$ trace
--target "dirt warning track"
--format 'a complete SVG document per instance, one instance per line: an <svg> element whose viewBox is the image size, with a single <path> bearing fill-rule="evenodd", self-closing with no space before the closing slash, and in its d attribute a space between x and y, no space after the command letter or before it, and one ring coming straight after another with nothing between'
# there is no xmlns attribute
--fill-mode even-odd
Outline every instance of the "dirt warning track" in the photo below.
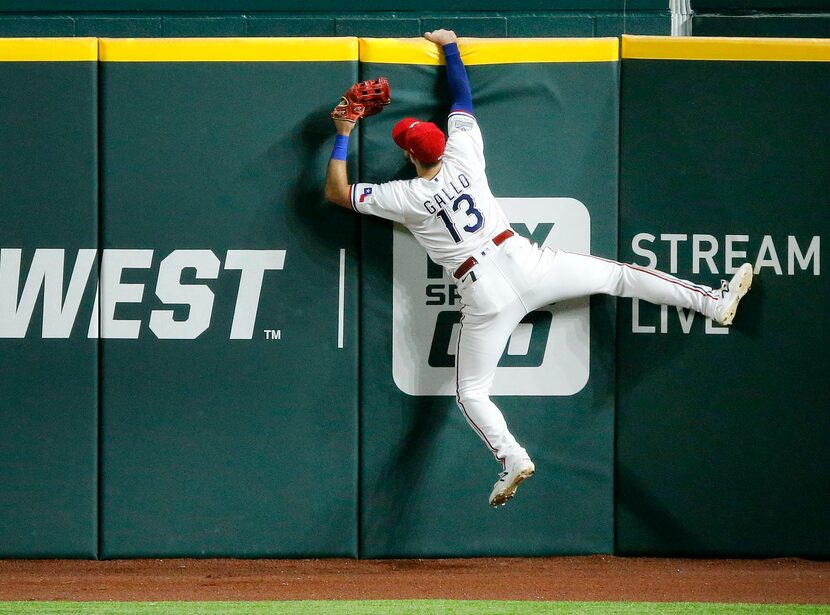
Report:
<svg viewBox="0 0 830 615"><path fill-rule="evenodd" d="M99 561L75 560L0 560L0 600L108 600L131 601L196 600L377 599L471 599L607 601L680 601L830 604L830 563L798 559L724 560L587 556L583 557L380 560L317 559L309 560L159 559Z"/></svg>

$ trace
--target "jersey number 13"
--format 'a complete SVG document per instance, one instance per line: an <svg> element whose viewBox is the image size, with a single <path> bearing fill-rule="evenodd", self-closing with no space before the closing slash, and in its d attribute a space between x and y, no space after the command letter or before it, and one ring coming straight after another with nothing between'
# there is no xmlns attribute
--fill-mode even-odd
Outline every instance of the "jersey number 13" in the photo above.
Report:
<svg viewBox="0 0 830 615"><path fill-rule="evenodd" d="M469 223L461 228L468 233L474 233L481 229L484 224L484 218L482 212L475 207L475 203L472 197L467 194L462 194L452 203L452 211L456 212L465 204ZM455 243L460 243L462 239L448 211L442 208L437 213L446 227L450 235Z"/></svg>

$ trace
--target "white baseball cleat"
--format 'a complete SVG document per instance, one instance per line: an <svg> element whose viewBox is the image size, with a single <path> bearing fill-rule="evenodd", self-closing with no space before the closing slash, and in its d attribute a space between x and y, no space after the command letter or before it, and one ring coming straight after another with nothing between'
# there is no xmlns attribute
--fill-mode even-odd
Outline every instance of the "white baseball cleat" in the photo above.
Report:
<svg viewBox="0 0 830 615"><path fill-rule="evenodd" d="M728 283L724 279L721 283L720 295L721 296L715 309L715 314L713 318L716 322L722 325L732 325L737 310L738 304L743 297L750 289L752 284L753 272L752 266L749 262L741 265Z"/></svg>
<svg viewBox="0 0 830 615"><path fill-rule="evenodd" d="M535 470L535 465L529 458L525 457L518 460L511 464L509 462L506 471L502 472L499 479L495 484L489 498L490 505L496 507L504 504L515 495L517 489L520 483L534 474Z"/></svg>

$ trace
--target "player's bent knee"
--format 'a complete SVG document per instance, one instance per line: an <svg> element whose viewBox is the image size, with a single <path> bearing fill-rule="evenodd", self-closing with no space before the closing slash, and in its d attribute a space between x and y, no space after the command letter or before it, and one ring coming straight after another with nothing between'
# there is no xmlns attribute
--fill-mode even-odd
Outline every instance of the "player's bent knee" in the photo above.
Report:
<svg viewBox="0 0 830 615"><path fill-rule="evenodd" d="M464 406L472 402L473 403L488 400L489 398L489 392L485 390L472 388L466 389L459 389L456 396L456 403L463 409Z"/></svg>

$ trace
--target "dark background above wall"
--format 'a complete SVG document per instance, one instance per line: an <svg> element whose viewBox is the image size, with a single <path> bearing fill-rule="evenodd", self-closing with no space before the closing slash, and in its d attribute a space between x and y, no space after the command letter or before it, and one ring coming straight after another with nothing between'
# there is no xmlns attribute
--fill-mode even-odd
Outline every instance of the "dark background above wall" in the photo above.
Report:
<svg viewBox="0 0 830 615"><path fill-rule="evenodd" d="M231 12L264 11L278 13L313 10L344 13L344 7L351 11L370 12L398 11L405 12L418 12L447 10L460 11L549 11L572 10L610 10L619 11L664 10L669 6L667 0L455 0L451 3L441 0L422 0L415 10L412 4L403 0L354 0L346 7L333 0L320 0L310 3L305 0L222 0L196 1L134 0L120 3L116 10L111 3L101 0L54 1L28 2L24 0L2 0L0 4L0 11L13 12L73 12L82 11L105 12L132 11L167 11L195 12L216 11Z"/></svg>
<svg viewBox="0 0 830 615"><path fill-rule="evenodd" d="M830 6L826 0L692 0L692 9L697 12L715 12L741 10L746 11L802 12L811 10L822 11L827 11Z"/></svg>
<svg viewBox="0 0 830 615"><path fill-rule="evenodd" d="M130 0L116 5L99 0L42 1L0 0L0 37L45 37L49 36L142 37L339 36L392 37L417 37L430 28L448 27L467 37L600 37L627 34L666 35L672 33L669 0L459 0L449 3L438 0L427 0L416 7L401 0L357 0L349 5L349 12L332 0L282 0L210 0L206 2L149 0ZM826 0L692 0L694 36L830 37L830 3Z"/></svg>
<svg viewBox="0 0 830 615"><path fill-rule="evenodd" d="M628 11L624 15L621 10L564 10L531 12L526 10L515 10L500 12L427 12L367 12L339 13L327 12L325 4L317 12L256 12L244 13L239 8L235 12L211 13L175 12L156 13L150 12L117 13L109 12L78 12L74 9L36 13L11 13L7 4L0 7L0 37L49 36L154 37L325 36L418 37L425 31L441 27L454 29L460 36L483 37L594 37L617 36L623 33L661 35L670 35L671 26L669 9Z"/></svg>
<svg viewBox="0 0 830 615"><path fill-rule="evenodd" d="M173 37L203 36L345 36L414 37L437 27L453 28L462 36L487 37L587 37L616 36L623 33L665 35L671 33L668 0L458 0L448 3L441 0L427 0L415 6L401 0L354 0L345 12L342 5L331 0L286 0L278 2L271 0L211 0L206 2L149 0L131 0L117 5L99 0L25 2L21 0L0 0L0 37L25 36Z"/></svg>

